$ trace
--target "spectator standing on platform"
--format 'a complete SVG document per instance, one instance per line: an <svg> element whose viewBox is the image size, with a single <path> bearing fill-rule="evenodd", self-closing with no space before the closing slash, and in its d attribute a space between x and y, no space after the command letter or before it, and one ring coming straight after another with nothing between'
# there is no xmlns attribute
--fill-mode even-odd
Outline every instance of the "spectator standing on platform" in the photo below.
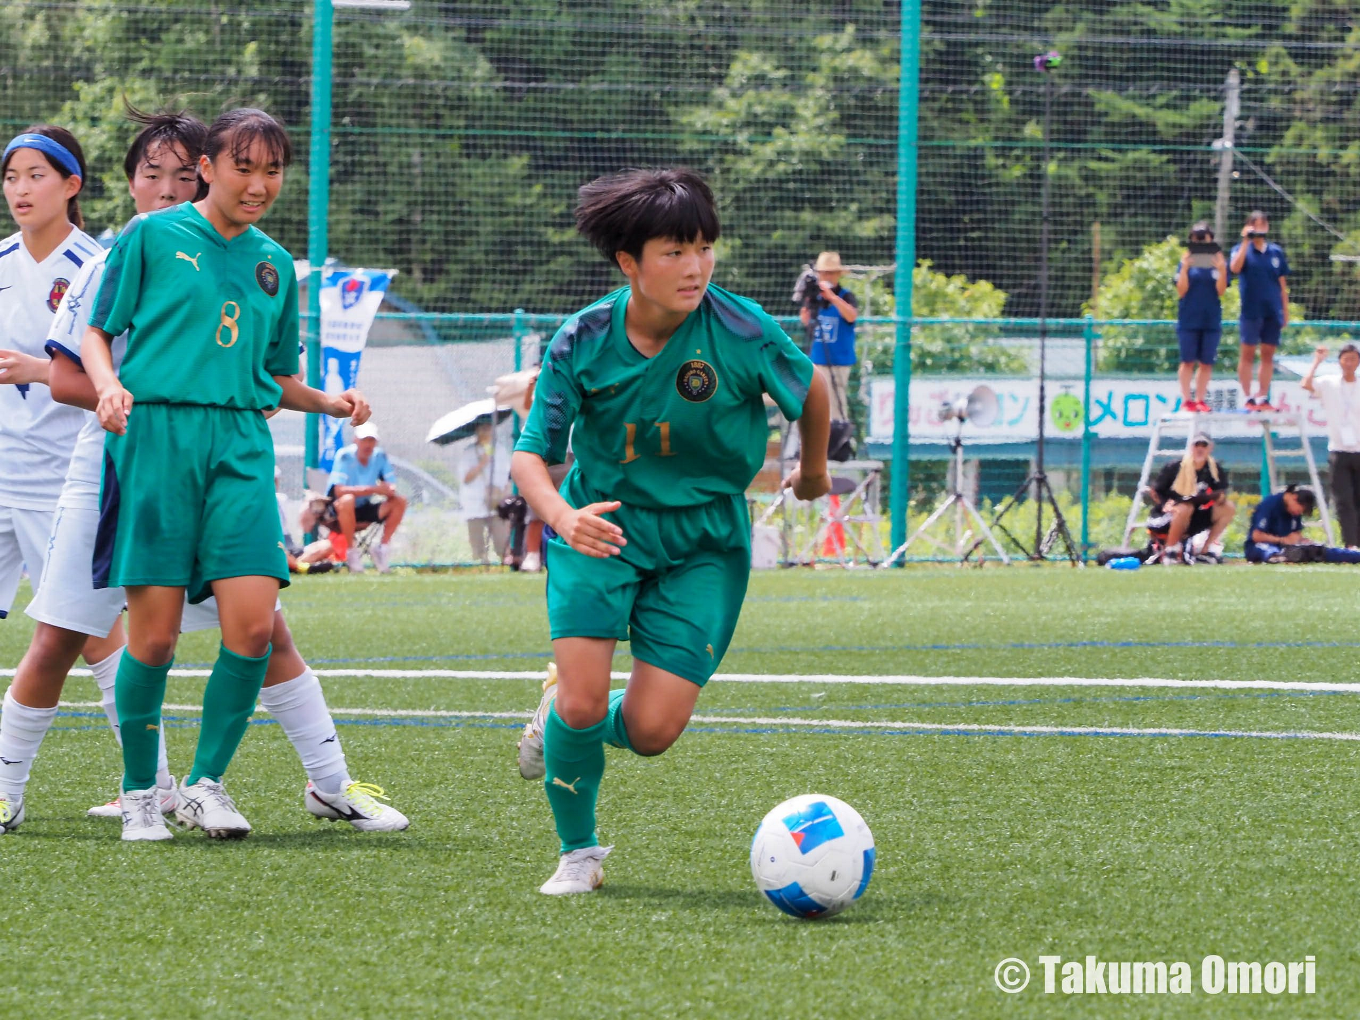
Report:
<svg viewBox="0 0 1360 1020"><path fill-rule="evenodd" d="M856 360L856 336L857 301L853 293L839 285L844 271L839 252L822 251L813 266L818 278L818 290L810 295L800 312L800 321L812 330L811 360L817 371L822 372L831 387L831 418L838 420L850 421L848 391L850 370Z"/></svg>
<svg viewBox="0 0 1360 1020"><path fill-rule="evenodd" d="M1213 266L1194 265L1195 257L1188 249L1182 257L1174 281L1179 298L1176 328L1180 358L1178 377L1182 398L1182 409L1193 413L1210 411L1207 401L1208 388L1222 333L1221 298L1227 287L1228 275L1227 261L1221 251L1213 254ZM1214 233L1205 221L1199 221L1191 229L1190 242L1214 242Z"/></svg>
<svg viewBox="0 0 1360 1020"><path fill-rule="evenodd" d="M509 534L509 522L498 515L495 510L508 490L512 449L509 443L495 443L493 460L492 425L485 423L478 426L474 441L466 446L460 455L458 474L461 480L460 499L475 562L486 562L488 534L492 543L498 564L504 558Z"/></svg>
<svg viewBox="0 0 1360 1020"><path fill-rule="evenodd" d="M1228 269L1238 277L1241 300L1239 381L1246 397L1245 408L1250 411L1274 411L1269 399L1274 357L1283 330L1288 324L1288 262L1283 250L1278 244L1267 242L1269 222L1265 212L1253 211L1242 229L1242 241L1232 249ZM1259 395L1253 396L1252 377L1258 348L1261 358L1258 383Z"/></svg>
<svg viewBox="0 0 1360 1020"><path fill-rule="evenodd" d="M1360 348L1353 343L1345 343L1338 353L1341 375L1315 379L1316 371L1327 357L1327 347L1319 346L1315 352L1313 362L1300 384L1322 402L1327 422L1330 480L1344 545L1349 548L1360 548L1360 380L1356 377L1360 364Z"/></svg>

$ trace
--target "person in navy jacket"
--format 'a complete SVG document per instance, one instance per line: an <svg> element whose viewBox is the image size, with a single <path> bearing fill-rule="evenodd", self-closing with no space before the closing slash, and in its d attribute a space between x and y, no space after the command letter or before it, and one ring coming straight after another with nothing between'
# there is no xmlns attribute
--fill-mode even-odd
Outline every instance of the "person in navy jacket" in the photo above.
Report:
<svg viewBox="0 0 1360 1020"><path fill-rule="evenodd" d="M1215 256L1213 267L1192 266L1192 254L1187 250L1182 257L1174 281L1179 298L1176 330L1180 357L1178 376L1182 398L1182 409L1189 412L1206 412L1211 410L1206 402L1208 388L1222 333L1221 298L1226 289L1229 275L1226 259L1220 250ZM1199 221L1190 229L1191 242L1212 242L1215 234L1205 221Z"/></svg>

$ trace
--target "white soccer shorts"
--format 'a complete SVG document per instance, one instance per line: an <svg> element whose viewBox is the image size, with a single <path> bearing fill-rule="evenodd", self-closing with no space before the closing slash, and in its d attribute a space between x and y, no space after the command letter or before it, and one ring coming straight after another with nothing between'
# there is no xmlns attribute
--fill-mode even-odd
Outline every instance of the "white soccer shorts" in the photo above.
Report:
<svg viewBox="0 0 1360 1020"><path fill-rule="evenodd" d="M39 579L43 573L49 545L48 540L54 515L52 511L28 510L0 506L0 620L7 616L17 592L19 581L25 565L35 588L39 586Z"/></svg>
<svg viewBox="0 0 1360 1020"><path fill-rule="evenodd" d="M99 514L97 510L59 506L51 518L50 536L42 543L48 554L37 595L27 608L27 615L40 622L71 631L97 637L107 636L125 607L126 599L122 588L95 589L93 585L92 564ZM215 599L210 598L197 605L185 604L180 631L184 633L218 628L219 618ZM0 583L4 581L3 566L0 566ZM276 610L281 609L281 603L276 602Z"/></svg>

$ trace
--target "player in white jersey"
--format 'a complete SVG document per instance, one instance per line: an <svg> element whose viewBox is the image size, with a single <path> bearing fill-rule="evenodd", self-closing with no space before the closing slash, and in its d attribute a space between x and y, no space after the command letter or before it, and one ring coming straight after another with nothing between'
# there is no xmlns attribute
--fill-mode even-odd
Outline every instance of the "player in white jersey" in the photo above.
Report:
<svg viewBox="0 0 1360 1020"><path fill-rule="evenodd" d="M0 834L15 829L24 817L23 795L30 764L54 716L61 688L86 636L108 634L118 647L95 670L105 710L117 737L119 733L113 685L124 642L119 618L125 602L121 589L93 589L92 565L98 521L104 434L95 414L87 412L65 475L49 539L46 572L27 613L39 622L28 654L21 664L0 720ZM299 655L280 610L276 605L272 654L261 698L297 749L309 777L304 797L307 808L317 817L346 820L360 830L399 830L408 826L404 815L378 801L382 789L352 781L318 680ZM143 126L123 164L139 214L194 199L201 189L194 158L202 149L206 128L198 119L182 113L129 114ZM48 382L56 399L90 409L94 404L94 392L81 368L79 349L93 295L98 291L105 255L102 250L86 263L71 285L49 327L46 349L51 358ZM162 734L157 778L160 810L177 812L194 824L213 823L230 804L183 804L169 773ZM181 629L188 631L219 627L214 599L185 609ZM122 817L122 804L116 799L89 812L95 816ZM306 409L333 412L340 407L322 407L326 395L310 390L317 405ZM346 414L363 399L355 393L344 395ZM126 336L113 343L116 362L126 348Z"/></svg>

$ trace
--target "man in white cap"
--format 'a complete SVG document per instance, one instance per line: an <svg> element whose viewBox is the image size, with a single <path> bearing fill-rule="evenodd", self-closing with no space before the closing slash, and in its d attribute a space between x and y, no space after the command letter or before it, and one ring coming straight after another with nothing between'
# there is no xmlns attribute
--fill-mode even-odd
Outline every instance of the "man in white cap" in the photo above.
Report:
<svg viewBox="0 0 1360 1020"><path fill-rule="evenodd" d="M819 289L800 310L800 319L812 332L811 360L818 371L826 375L831 390L831 418L850 421L848 391L850 370L856 360L855 343L855 324L858 312L855 294L839 285L844 269L838 252L822 251L813 266L817 274Z"/></svg>
<svg viewBox="0 0 1360 1020"><path fill-rule="evenodd" d="M346 563L351 572L359 573L363 571L362 554L354 545L357 523L370 524L381 521L384 526L381 541L371 549L372 559L380 574L390 571L389 545L404 515L407 503L392 484L394 473L385 453L378 445L379 435L376 426L370 421L353 429L353 444L344 447L337 453L329 480L328 495L332 500L339 528L347 544Z"/></svg>

